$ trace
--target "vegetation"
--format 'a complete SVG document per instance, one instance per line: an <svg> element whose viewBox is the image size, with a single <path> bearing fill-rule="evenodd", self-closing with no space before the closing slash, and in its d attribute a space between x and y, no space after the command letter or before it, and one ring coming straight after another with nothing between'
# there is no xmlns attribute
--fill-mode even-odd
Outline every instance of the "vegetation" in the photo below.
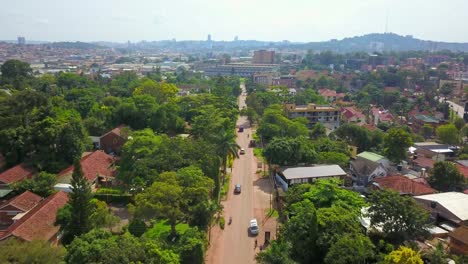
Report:
<svg viewBox="0 0 468 264"><path fill-rule="evenodd" d="M447 161L441 162L436 162L433 169L431 170L429 180L428 180L432 187L440 191L445 191L443 192L452 191L459 191L463 190L466 185L466 181L463 175L459 171L455 164Z"/></svg>
<svg viewBox="0 0 468 264"><path fill-rule="evenodd" d="M8 239L0 243L0 262L7 264L27 264L34 263L39 264L60 263L65 255L66 251L62 246L51 246L49 242L45 241L37 241L25 242L14 239Z"/></svg>

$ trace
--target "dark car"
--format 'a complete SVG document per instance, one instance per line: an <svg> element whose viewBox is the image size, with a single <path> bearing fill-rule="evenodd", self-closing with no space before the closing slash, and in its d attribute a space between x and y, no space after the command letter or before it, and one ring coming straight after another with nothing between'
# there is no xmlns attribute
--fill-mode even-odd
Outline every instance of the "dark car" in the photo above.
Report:
<svg viewBox="0 0 468 264"><path fill-rule="evenodd" d="M234 189L234 193L238 194L241 193L241 185L240 184L236 184Z"/></svg>

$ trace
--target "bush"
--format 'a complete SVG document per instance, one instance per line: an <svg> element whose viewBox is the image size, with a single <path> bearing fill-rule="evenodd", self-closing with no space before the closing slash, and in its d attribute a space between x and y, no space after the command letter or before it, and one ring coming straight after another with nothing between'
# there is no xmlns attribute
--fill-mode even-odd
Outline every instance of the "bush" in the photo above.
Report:
<svg viewBox="0 0 468 264"><path fill-rule="evenodd" d="M140 237L142 234L146 232L147 227L144 221L140 219L136 218L135 218L131 220L128 227L128 231L133 235L136 237Z"/></svg>
<svg viewBox="0 0 468 264"><path fill-rule="evenodd" d="M98 194L122 194L124 193L121 189L107 188L100 188L95 192Z"/></svg>
<svg viewBox="0 0 468 264"><path fill-rule="evenodd" d="M219 224L222 230L224 230L225 226L225 221L224 217L220 217L219 222Z"/></svg>
<svg viewBox="0 0 468 264"><path fill-rule="evenodd" d="M120 203L127 204L131 202L133 198L133 196L129 194L110 194L96 193L93 197L99 200L104 201L107 203Z"/></svg>

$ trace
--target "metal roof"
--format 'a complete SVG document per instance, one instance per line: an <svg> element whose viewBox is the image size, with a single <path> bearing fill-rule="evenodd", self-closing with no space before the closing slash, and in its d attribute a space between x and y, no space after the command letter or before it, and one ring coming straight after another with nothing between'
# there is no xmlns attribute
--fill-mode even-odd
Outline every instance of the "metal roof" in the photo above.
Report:
<svg viewBox="0 0 468 264"><path fill-rule="evenodd" d="M337 176L346 175L345 171L343 171L339 165L320 165L322 166L306 167L301 167L289 168L285 169L282 173L285 177L285 178L289 180L293 179L310 178L315 178L324 177Z"/></svg>
<svg viewBox="0 0 468 264"><path fill-rule="evenodd" d="M385 157L375 153L371 152L369 152L365 151L365 152L360 153L356 156L375 162L377 162L383 159L385 159Z"/></svg>
<svg viewBox="0 0 468 264"><path fill-rule="evenodd" d="M445 208L457 217L463 221L468 220L468 195L463 193L457 192L446 192L444 193L431 194L427 195L415 196L414 198L423 200L432 201L436 202Z"/></svg>

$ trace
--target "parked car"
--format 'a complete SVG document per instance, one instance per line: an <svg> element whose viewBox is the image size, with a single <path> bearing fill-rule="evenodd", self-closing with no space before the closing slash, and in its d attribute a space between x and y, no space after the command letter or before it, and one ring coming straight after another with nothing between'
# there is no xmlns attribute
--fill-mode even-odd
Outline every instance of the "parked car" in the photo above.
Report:
<svg viewBox="0 0 468 264"><path fill-rule="evenodd" d="M250 219L250 223L249 230L252 235L257 235L259 232L258 224L256 219L252 219L251 221Z"/></svg>
<svg viewBox="0 0 468 264"><path fill-rule="evenodd" d="M243 148L240 149L240 153L241 155L245 154L245 149Z"/></svg>
<svg viewBox="0 0 468 264"><path fill-rule="evenodd" d="M234 193L239 194L241 193L241 185L240 184L236 184L234 189Z"/></svg>
<svg viewBox="0 0 468 264"><path fill-rule="evenodd" d="M244 130L244 128L243 127L239 127L238 132L243 132Z"/></svg>

